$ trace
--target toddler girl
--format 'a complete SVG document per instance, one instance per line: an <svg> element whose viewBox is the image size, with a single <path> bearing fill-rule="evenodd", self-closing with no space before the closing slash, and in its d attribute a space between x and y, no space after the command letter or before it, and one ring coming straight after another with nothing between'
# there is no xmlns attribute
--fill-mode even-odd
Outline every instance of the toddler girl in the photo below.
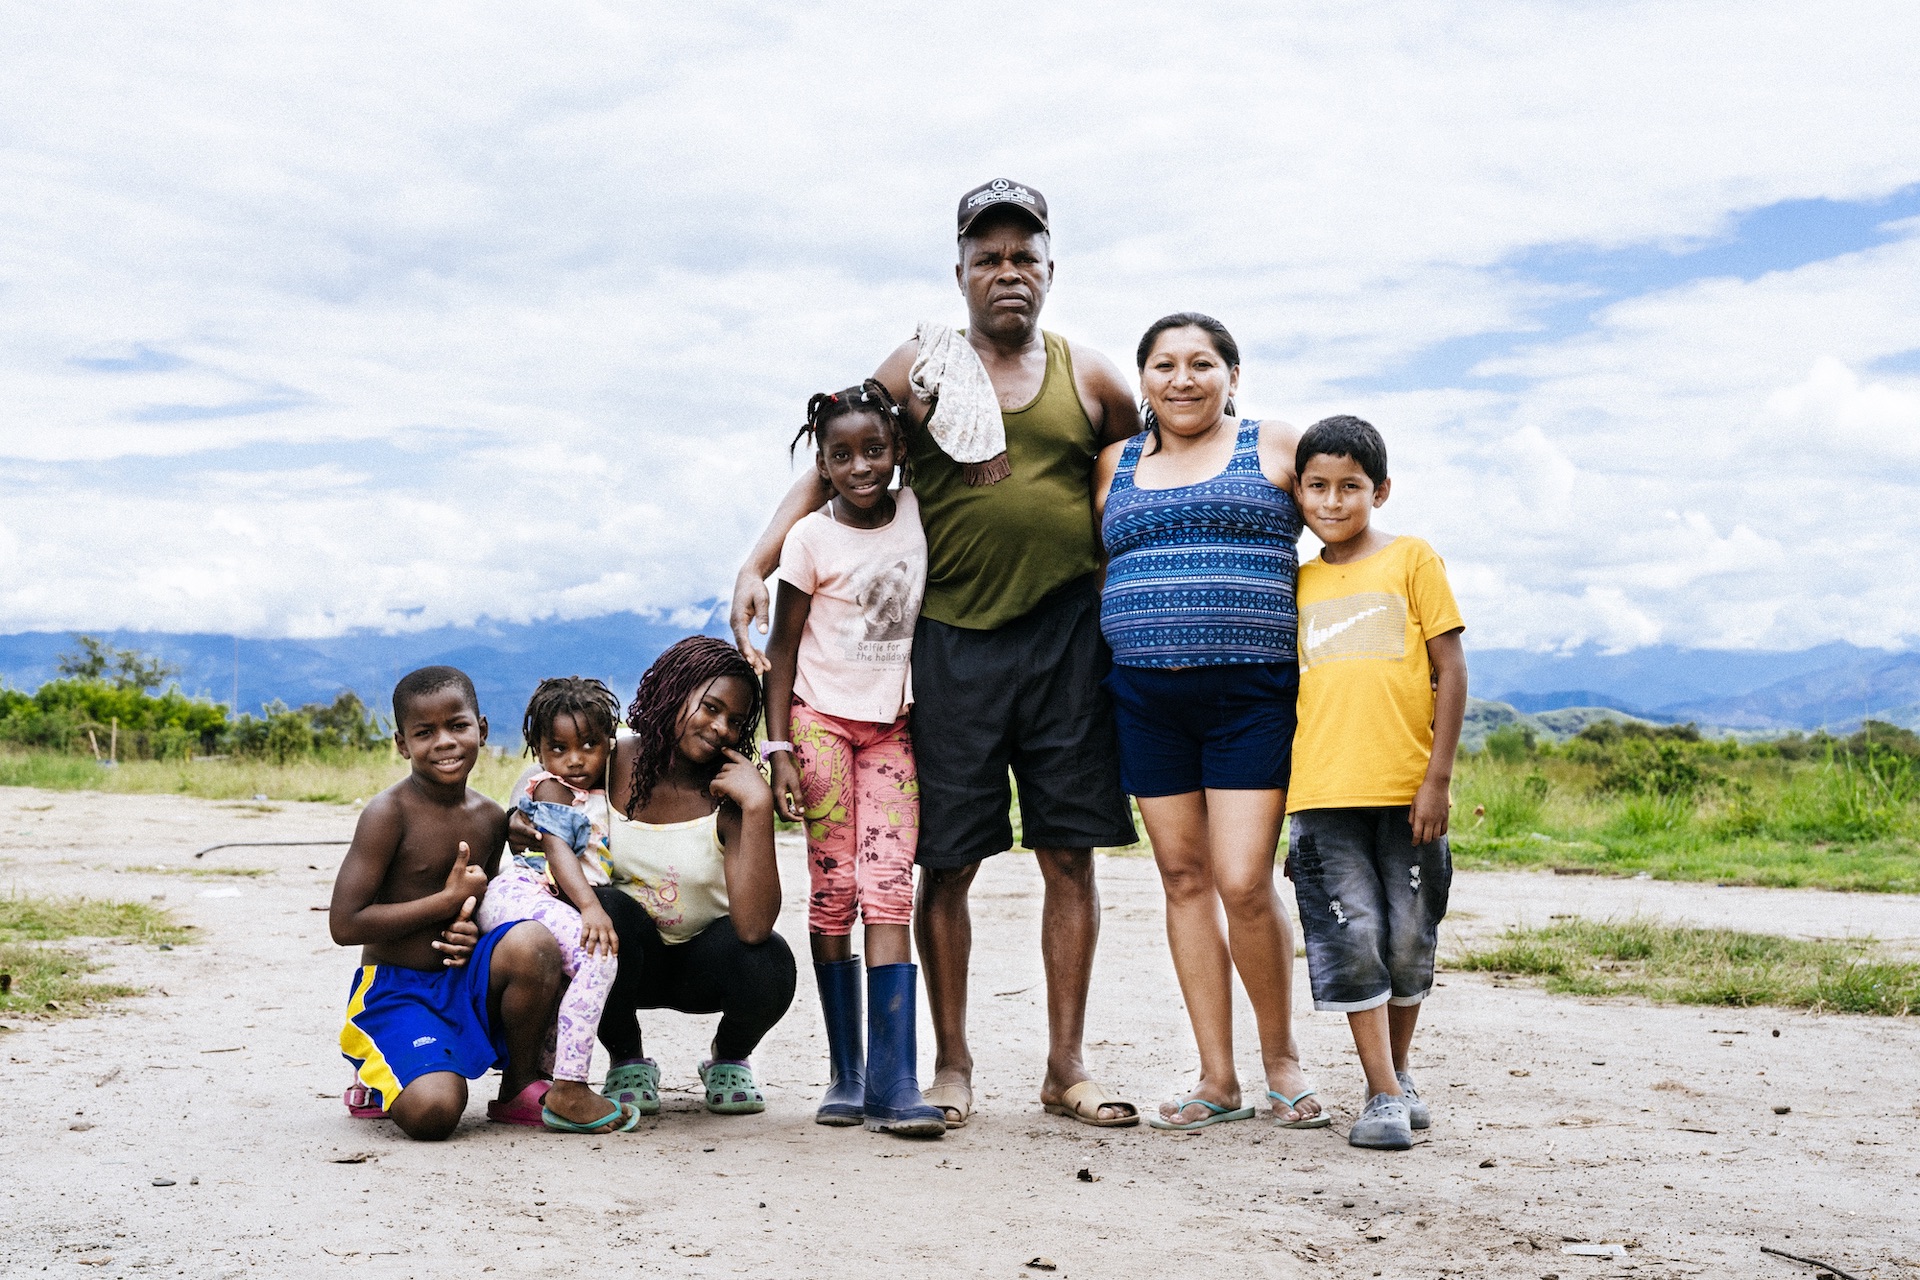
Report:
<svg viewBox="0 0 1920 1280"><path fill-rule="evenodd" d="M610 1103L586 1085L596 1029L617 971L617 937L591 886L608 883L606 775L620 705L610 690L597 679L569 677L544 680L537 688L526 711L522 734L537 766L521 783L516 804L540 832L540 843L516 855L487 888L476 917L483 935L505 922L538 920L559 942L565 972L571 980L559 1007L554 1045L553 1082L545 1097L541 1116L548 1128L580 1134L633 1129L640 1111L625 1103Z"/></svg>
<svg viewBox="0 0 1920 1280"><path fill-rule="evenodd" d="M924 589L927 555L916 498L909 488L888 489L905 456L900 410L882 384L871 379L860 386L812 397L800 435L815 443L818 473L835 491L826 507L797 523L784 543L766 692L772 783L776 807L786 819L805 822L811 883L809 931L831 1055L831 1081L816 1122L919 1136L940 1136L947 1128L941 1110L924 1102L917 1083L915 1034L916 974L909 943L918 824L918 789L906 714L912 698L909 666L913 633ZM862 1062L858 965L849 943L856 907L866 927L869 1051Z"/></svg>

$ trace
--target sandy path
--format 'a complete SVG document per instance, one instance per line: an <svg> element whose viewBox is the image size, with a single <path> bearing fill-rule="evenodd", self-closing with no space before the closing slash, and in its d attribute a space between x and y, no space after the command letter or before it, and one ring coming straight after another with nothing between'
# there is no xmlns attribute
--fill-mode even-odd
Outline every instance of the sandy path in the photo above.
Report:
<svg viewBox="0 0 1920 1280"><path fill-rule="evenodd" d="M1920 1273L1920 1132L1914 1022L1572 1001L1459 973L1444 974L1415 1065L1437 1115L1430 1139L1403 1156L1353 1151L1340 1137L1361 1098L1342 1018L1307 1013L1298 1020L1303 1051L1337 1116L1333 1131L1282 1134L1263 1118L1194 1135L1098 1131L1042 1115L1032 1101L1044 1033L1037 941L1037 873L1024 855L993 859L977 884L973 1022L982 1110L970 1127L924 1145L809 1123L825 1064L811 982L756 1059L772 1103L765 1116L724 1119L700 1111L692 1069L713 1020L667 1016L649 1026L649 1049L665 1066L668 1113L629 1138L579 1139L485 1125L478 1097L453 1143L414 1146L385 1124L348 1121L335 1099L346 1075L332 1045L352 959L327 943L323 912L337 850L225 850L206 861L272 870L256 879L200 879L131 867L192 868L191 851L219 839L345 836L353 814L341 806L277 804L270 813L198 800L0 791L0 889L164 897L204 938L174 951L101 944L113 977L157 989L99 1018L21 1027L3 1035L4 1275L570 1275L613 1262L626 1274L690 1276L1429 1276L1808 1275L1757 1252L1763 1242L1884 1277ZM1702 887L1544 875L1470 874L1456 882L1457 927L1472 933L1560 912L1653 914L1796 933L1920 935L1920 902L1905 898ZM1148 1104L1182 1083L1193 1055L1163 942L1157 879L1145 859L1102 860L1105 924L1090 1013L1089 1058L1098 1074ZM784 850L787 938L803 943L797 851ZM1630 1245L1619 1261L1562 1255L1563 1237ZM1259 1072L1243 1007L1242 1070L1251 1090ZM1051 1274L1023 1267L1037 1255L1058 1264Z"/></svg>

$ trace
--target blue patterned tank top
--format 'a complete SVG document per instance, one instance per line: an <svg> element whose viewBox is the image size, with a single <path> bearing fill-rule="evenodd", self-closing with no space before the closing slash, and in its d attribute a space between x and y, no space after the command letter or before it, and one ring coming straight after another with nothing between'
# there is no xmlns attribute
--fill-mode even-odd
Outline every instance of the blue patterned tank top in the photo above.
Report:
<svg viewBox="0 0 1920 1280"><path fill-rule="evenodd" d="M1110 561L1101 606L1101 628L1118 664L1139 667L1176 667L1289 662L1296 660L1296 544L1303 522L1293 497L1263 476L1258 455L1259 421L1241 420L1233 454L1224 471L1200 483L1164 489L1141 489L1133 481L1147 433L1134 437L1125 447L1106 502L1101 530Z"/></svg>

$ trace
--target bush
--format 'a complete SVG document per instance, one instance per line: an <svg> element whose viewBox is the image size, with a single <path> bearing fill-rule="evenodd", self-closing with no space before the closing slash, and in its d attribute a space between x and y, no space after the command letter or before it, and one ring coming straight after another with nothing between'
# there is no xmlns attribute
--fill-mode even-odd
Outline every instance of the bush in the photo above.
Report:
<svg viewBox="0 0 1920 1280"><path fill-rule="evenodd" d="M1602 773L1598 785L1602 792L1631 795L1669 797L1692 799L1708 780L1694 753L1683 741L1668 740L1655 743L1637 740L1628 744Z"/></svg>
<svg viewBox="0 0 1920 1280"><path fill-rule="evenodd" d="M353 691L342 691L331 704L311 703L294 711L278 700L263 707L261 718L246 713L236 718L227 734L228 749L236 756L284 763L330 750L368 751L381 748L387 741L386 731Z"/></svg>
<svg viewBox="0 0 1920 1280"><path fill-rule="evenodd" d="M1495 730L1486 737L1483 749L1494 759L1505 764L1518 764L1534 753L1537 735L1532 727L1515 723L1507 725Z"/></svg>
<svg viewBox="0 0 1920 1280"><path fill-rule="evenodd" d="M212 750L226 726L226 707L211 701L187 698L175 687L158 696L110 680L74 677L46 682L32 696L13 690L0 691L0 741L64 752L90 754L96 745L105 753L117 721L122 758L185 758L198 750Z"/></svg>
<svg viewBox="0 0 1920 1280"><path fill-rule="evenodd" d="M158 695L147 690L171 676L175 669L136 650L115 650L89 636L76 636L80 652L61 656L62 678L46 682L32 694L0 687L0 742L82 756L108 752L117 727L119 759L131 760L185 760L222 749L243 757L283 763L327 751L371 751L385 746L387 729L353 691L343 691L330 703L311 703L293 711L278 701L263 708L261 717L245 713L228 722L228 707L206 699L188 698L175 685Z"/></svg>
<svg viewBox="0 0 1920 1280"><path fill-rule="evenodd" d="M1767 828L1768 815L1764 807L1759 803L1752 783L1742 779L1731 782L1727 789L1726 803L1714 819L1711 827L1716 836L1734 838L1758 835Z"/></svg>

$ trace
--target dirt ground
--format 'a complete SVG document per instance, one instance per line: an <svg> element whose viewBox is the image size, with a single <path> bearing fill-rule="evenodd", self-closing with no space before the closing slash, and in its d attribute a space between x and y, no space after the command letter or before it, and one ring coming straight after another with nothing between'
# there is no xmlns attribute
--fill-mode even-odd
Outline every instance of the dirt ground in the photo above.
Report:
<svg viewBox="0 0 1920 1280"><path fill-rule="evenodd" d="M646 1024L649 1051L664 1065L666 1112L633 1135L586 1139L486 1124L479 1085L466 1122L447 1145L409 1144L387 1123L349 1120L337 1100L348 1075L334 1045L353 956L329 944L324 913L338 848L193 850L223 840L345 838L352 808L0 790L0 890L162 900L201 933L176 950L101 942L108 978L153 989L101 1016L58 1023L12 1020L2 1033L0 1275L579 1275L611 1263L626 1275L812 1277L1487 1276L1540 1278L1812 1275L1759 1246L1826 1259L1860 1276L1920 1276L1920 1027L1911 1021L1574 1000L1455 971L1442 974L1416 1049L1415 1072L1436 1116L1424 1142L1406 1154L1355 1151L1342 1137L1363 1098L1343 1018L1301 1011L1297 1034L1336 1123L1323 1132L1280 1132L1265 1117L1187 1135L1093 1129L1042 1114L1034 1100L1044 1043L1036 868L1025 854L992 859L976 885L972 1019L980 1110L969 1127L924 1144L810 1123L826 1060L811 979L755 1059L771 1105L761 1117L714 1117L701 1110L694 1069L714 1020L665 1014ZM1643 914L1812 936L1867 933L1920 950L1920 900L1573 877L1476 873L1457 877L1447 942L1560 913ZM1098 1076L1147 1106L1185 1083L1194 1055L1163 939L1158 882L1150 860L1115 856L1099 865L1105 917L1089 1019L1089 1059ZM783 847L784 935L804 952L803 869L796 847ZM1240 1059L1251 1097L1261 1089L1249 1014L1241 1006ZM193 868L266 868L257 878L187 876ZM1617 1258L1569 1254L1573 1244L1625 1246Z"/></svg>

